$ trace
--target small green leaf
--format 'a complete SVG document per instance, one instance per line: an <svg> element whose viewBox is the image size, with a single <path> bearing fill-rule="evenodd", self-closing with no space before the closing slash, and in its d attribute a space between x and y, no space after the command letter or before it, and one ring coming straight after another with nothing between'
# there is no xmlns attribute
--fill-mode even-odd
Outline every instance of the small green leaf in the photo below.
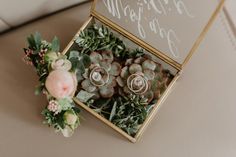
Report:
<svg viewBox="0 0 236 157"><path fill-rule="evenodd" d="M51 46L52 51L57 52L59 52L60 48L60 46L59 39L57 37L53 37L55 38L52 40L52 48Z"/></svg>
<svg viewBox="0 0 236 157"><path fill-rule="evenodd" d="M31 34L28 38L27 36L27 41L29 45L29 48L33 50L36 50L36 44L34 38L35 37Z"/></svg>
<svg viewBox="0 0 236 157"><path fill-rule="evenodd" d="M73 57L68 60L71 62L72 66L71 70L74 71L75 71L76 68L77 70L78 64L79 63L77 58Z"/></svg>
<svg viewBox="0 0 236 157"><path fill-rule="evenodd" d="M38 51L40 51L41 41L41 36L39 32L36 32L34 35L34 37L35 45Z"/></svg>
<svg viewBox="0 0 236 157"><path fill-rule="evenodd" d="M77 94L76 98L78 98L78 100L79 100L84 103L85 103L95 95L96 94L89 93L83 90L82 90Z"/></svg>
<svg viewBox="0 0 236 157"><path fill-rule="evenodd" d="M67 98L62 98L64 99L59 99L58 102L62 110L67 110L72 108L72 103L71 99Z"/></svg>
<svg viewBox="0 0 236 157"><path fill-rule="evenodd" d="M77 107L73 107L74 112L78 114L79 112L80 114L80 109Z"/></svg>
<svg viewBox="0 0 236 157"><path fill-rule="evenodd" d="M113 121L112 120L116 113L117 102L115 101L112 108L109 119L109 121Z"/></svg>
<svg viewBox="0 0 236 157"><path fill-rule="evenodd" d="M78 69L81 73L82 75L85 71L85 67L83 63L78 61L77 62L77 67Z"/></svg>
<svg viewBox="0 0 236 157"><path fill-rule="evenodd" d="M48 75L47 73L43 73L39 78L40 83L41 82L45 82Z"/></svg>
<svg viewBox="0 0 236 157"><path fill-rule="evenodd" d="M74 41L78 44L81 44L84 40L83 35L84 37L84 32L81 32L80 36Z"/></svg>
<svg viewBox="0 0 236 157"><path fill-rule="evenodd" d="M80 82L84 79L80 70L79 69L76 73L76 77L78 82Z"/></svg>
<svg viewBox="0 0 236 157"><path fill-rule="evenodd" d="M36 87L35 91L35 95L37 95L41 94L42 90L43 90L43 86L40 85Z"/></svg>
<svg viewBox="0 0 236 157"><path fill-rule="evenodd" d="M72 58L79 58L79 52L77 51L70 51L69 58L69 59Z"/></svg>
<svg viewBox="0 0 236 157"><path fill-rule="evenodd" d="M84 65L84 67L89 67L91 63L91 59L90 59L89 55L85 54L83 54L82 59L82 61Z"/></svg>

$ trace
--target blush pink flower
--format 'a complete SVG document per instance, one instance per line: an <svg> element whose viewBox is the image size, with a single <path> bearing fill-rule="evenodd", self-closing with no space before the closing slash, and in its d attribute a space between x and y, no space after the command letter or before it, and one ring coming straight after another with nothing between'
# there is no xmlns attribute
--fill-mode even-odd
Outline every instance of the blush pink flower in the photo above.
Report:
<svg viewBox="0 0 236 157"><path fill-rule="evenodd" d="M54 97L58 99L62 99L62 98L74 96L73 95L76 89L77 85L76 77L75 74L69 72L65 70L55 70L51 72L47 78L46 81L45 85L49 93Z"/></svg>

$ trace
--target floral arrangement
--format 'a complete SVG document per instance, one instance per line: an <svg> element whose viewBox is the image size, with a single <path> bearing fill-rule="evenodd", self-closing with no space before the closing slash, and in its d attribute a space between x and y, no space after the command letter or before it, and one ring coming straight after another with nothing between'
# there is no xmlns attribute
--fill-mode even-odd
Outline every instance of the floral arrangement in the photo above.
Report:
<svg viewBox="0 0 236 157"><path fill-rule="evenodd" d="M65 137L70 137L79 124L79 114L80 110L76 107L72 99L73 98L77 88L77 81L75 73L75 69L72 64L70 60L68 60L67 56L59 53L59 40L55 37L51 43L41 39L40 33L35 33L34 35L30 35L27 39L28 43L28 48L24 48L25 55L23 59L28 64L34 66L38 76L39 76L39 84L35 92L36 94L40 94L41 92L45 94L49 103L42 112L45 118L44 122L50 126L53 126L57 131L61 131Z"/></svg>
<svg viewBox="0 0 236 157"><path fill-rule="evenodd" d="M57 38L53 39L52 43L42 40L39 33L37 33L28 37L28 48L24 49L25 53L24 61L29 64L34 66L38 74L40 83L36 90L36 94L43 92L47 97L49 103L42 112L45 117L45 123L53 127L57 130L62 132L64 136L71 136L74 130L79 124L79 114L80 110L74 104L73 99L76 99L83 103L124 131L131 136L135 136L139 129L146 119L152 109L168 86L174 76L169 71L164 69L161 64L154 61L152 56L141 49L133 49L127 48L123 40L119 38L106 27L94 24L82 31L75 41L74 44L66 55L59 53L59 42Z"/></svg>

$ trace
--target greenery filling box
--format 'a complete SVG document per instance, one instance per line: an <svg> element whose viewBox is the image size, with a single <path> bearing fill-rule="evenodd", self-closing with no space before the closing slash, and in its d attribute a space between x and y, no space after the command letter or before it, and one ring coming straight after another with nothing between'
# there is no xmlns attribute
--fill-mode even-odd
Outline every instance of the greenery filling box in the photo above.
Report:
<svg viewBox="0 0 236 157"><path fill-rule="evenodd" d="M207 2L203 0L156 1L150 0L133 1L119 0L95 0L91 10L91 16L85 23L72 40L63 52L68 56L73 65L80 69L76 73L78 81L78 85L75 100L76 103L115 130L133 142L137 141L156 113L161 104L165 99L179 77L184 66L197 48L222 6L224 2L215 0Z"/></svg>

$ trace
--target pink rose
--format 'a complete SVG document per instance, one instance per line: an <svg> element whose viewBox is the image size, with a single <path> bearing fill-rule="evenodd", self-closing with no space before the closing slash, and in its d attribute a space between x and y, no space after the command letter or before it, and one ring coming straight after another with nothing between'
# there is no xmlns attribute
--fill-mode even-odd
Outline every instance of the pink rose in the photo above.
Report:
<svg viewBox="0 0 236 157"><path fill-rule="evenodd" d="M77 87L77 82L75 74L69 72L65 70L53 70L49 75L46 80L46 84L45 84L48 91L52 96L58 99L64 98L69 96L73 96L75 91Z"/></svg>

